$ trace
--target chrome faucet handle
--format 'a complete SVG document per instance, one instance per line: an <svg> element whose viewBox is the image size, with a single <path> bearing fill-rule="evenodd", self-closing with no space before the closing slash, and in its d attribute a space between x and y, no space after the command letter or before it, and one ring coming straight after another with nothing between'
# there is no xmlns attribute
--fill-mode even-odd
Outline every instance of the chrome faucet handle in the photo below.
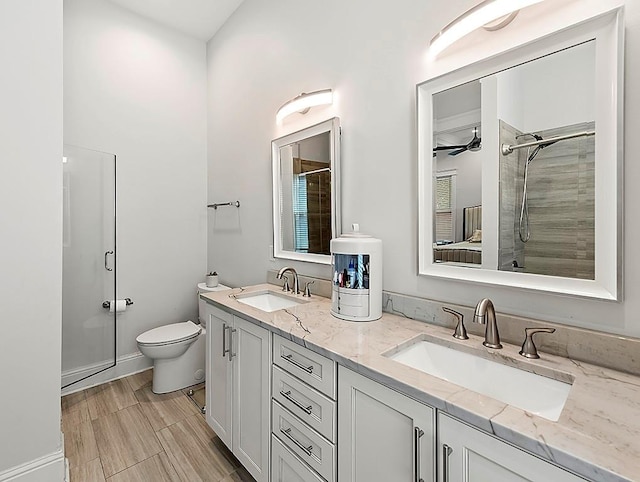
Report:
<svg viewBox="0 0 640 482"><path fill-rule="evenodd" d="M464 315L450 308L442 306L442 311L452 314L456 318L457 322L456 327L452 336L457 339L464 340L469 339L466 329L464 325Z"/></svg>
<svg viewBox="0 0 640 482"><path fill-rule="evenodd" d="M519 354L524 357L532 359L538 359L540 358L533 340L533 335L537 333L553 333L556 331L555 328L525 328L525 333L526 337Z"/></svg>
<svg viewBox="0 0 640 482"><path fill-rule="evenodd" d="M304 290L303 297L311 297L310 289L309 287L310 285L315 283L315 280L314 280L306 283Z"/></svg>
<svg viewBox="0 0 640 482"><path fill-rule="evenodd" d="M284 285L283 283L282 291L286 291L287 292L291 291L289 284L289 281L287 276L282 276L283 279L284 277Z"/></svg>

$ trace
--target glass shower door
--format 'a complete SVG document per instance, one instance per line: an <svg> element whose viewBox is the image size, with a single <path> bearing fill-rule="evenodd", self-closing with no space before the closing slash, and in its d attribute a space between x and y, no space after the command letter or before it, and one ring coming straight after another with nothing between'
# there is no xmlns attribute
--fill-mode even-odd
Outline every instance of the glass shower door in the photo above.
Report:
<svg viewBox="0 0 640 482"><path fill-rule="evenodd" d="M62 389L116 365L116 313L110 311L109 306L103 307L103 302L117 299L116 292L116 228L115 224L116 176L116 155L73 146L65 145L63 161L63 270L62 333Z"/></svg>

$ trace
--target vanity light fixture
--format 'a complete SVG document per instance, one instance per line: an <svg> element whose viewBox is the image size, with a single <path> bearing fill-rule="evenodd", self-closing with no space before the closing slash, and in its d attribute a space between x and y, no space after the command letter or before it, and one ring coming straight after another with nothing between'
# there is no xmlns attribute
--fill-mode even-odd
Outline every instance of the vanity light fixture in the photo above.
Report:
<svg viewBox="0 0 640 482"><path fill-rule="evenodd" d="M484 0L458 17L446 26L435 36L431 39L429 50L429 56L434 57L461 38L475 30L499 19L504 18L504 20L495 25L486 28L489 30L495 30L506 26L514 17L518 10L534 4L539 3L544 0Z"/></svg>
<svg viewBox="0 0 640 482"><path fill-rule="evenodd" d="M280 107L276 115L277 122L281 122L285 118L291 114L298 112L305 114L308 112L311 107L332 104L333 102L333 96L332 89L324 89L308 93L302 93L290 100Z"/></svg>

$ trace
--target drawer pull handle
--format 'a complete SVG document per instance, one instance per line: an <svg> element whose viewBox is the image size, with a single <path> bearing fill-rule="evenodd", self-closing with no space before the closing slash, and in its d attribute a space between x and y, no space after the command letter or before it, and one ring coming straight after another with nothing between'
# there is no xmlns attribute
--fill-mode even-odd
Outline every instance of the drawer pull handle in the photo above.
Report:
<svg viewBox="0 0 640 482"><path fill-rule="evenodd" d="M293 359L291 354L287 354L289 355L281 355L281 359L282 358L297 367L309 373L313 373L313 366L308 367L299 362L294 359Z"/></svg>
<svg viewBox="0 0 640 482"><path fill-rule="evenodd" d="M309 415L311 415L313 407L311 405L307 407L291 396L291 392L290 390L286 392L282 391L279 391L281 395Z"/></svg>
<svg viewBox="0 0 640 482"><path fill-rule="evenodd" d="M280 429L281 433L283 434L297 446L302 450L309 456L313 455L312 454L312 450L313 446L306 447L297 440L290 434L291 430L291 428L286 428L288 429Z"/></svg>

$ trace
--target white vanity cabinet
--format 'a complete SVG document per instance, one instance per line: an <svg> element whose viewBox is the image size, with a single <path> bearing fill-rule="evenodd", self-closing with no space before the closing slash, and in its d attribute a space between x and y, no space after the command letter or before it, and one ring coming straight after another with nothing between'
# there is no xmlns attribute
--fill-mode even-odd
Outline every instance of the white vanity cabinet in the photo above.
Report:
<svg viewBox="0 0 640 482"><path fill-rule="evenodd" d="M338 481L343 482L433 482L435 477L435 410L404 395L339 365L338 374Z"/></svg>
<svg viewBox="0 0 640 482"><path fill-rule="evenodd" d="M460 481L477 482L584 482L584 479L481 431L440 412L438 416L438 462L439 482L456 482Z"/></svg>
<svg viewBox="0 0 640 482"><path fill-rule="evenodd" d="M269 482L270 397L270 371L271 365L270 332L264 328L207 304L207 328L206 419L208 424L233 453L257 482Z"/></svg>
<svg viewBox="0 0 640 482"><path fill-rule="evenodd" d="M334 361L282 337L273 335L272 420L271 482L336 482L336 412L335 391L336 365Z"/></svg>

